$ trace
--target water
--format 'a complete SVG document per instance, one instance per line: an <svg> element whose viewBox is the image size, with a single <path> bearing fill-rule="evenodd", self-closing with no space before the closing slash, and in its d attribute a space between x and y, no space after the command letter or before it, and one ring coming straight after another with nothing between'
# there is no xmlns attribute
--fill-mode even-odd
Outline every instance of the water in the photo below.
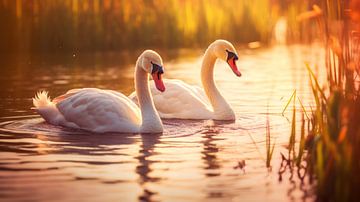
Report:
<svg viewBox="0 0 360 202"><path fill-rule="evenodd" d="M288 180L290 173L285 173L280 183L278 172L280 161L280 152L286 152L285 146L289 136L289 113L285 113L285 118L281 114L282 110L295 88L305 106L311 105L311 94L308 85L304 61L321 67L323 55L320 47L315 45L311 47L301 46L277 47L252 50L239 48L240 59L238 65L243 76L239 78L234 75L225 62L217 62L215 70L215 79L221 92L236 112L237 118L236 123L216 122L210 120L194 121L164 120L165 132L159 135L91 134L52 126L46 123L31 109L32 103L31 99L38 90L49 90L52 97L59 95L72 88L87 87L96 87L117 90L129 95L133 90L133 64L140 52L79 55L75 53L67 55L45 55L21 56L7 55L2 59L0 81L1 85L0 94L0 194L3 201L19 200L54 201L72 200L93 201L259 201L267 200L282 201L296 201L311 200L307 193L311 187L296 179ZM165 61L165 77L181 79L189 83L201 85L199 77L202 50L180 50L167 53L159 50ZM265 128L267 117L270 121L272 140L276 142L271 171L266 168ZM243 161L247 165L241 170L237 164Z"/></svg>

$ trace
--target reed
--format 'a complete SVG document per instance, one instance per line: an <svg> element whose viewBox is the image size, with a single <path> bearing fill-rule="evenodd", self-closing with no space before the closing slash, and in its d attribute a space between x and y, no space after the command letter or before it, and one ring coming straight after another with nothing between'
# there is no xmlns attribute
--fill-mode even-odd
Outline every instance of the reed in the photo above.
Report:
<svg viewBox="0 0 360 202"><path fill-rule="evenodd" d="M293 148L295 147L294 134L296 122L295 116L293 113L292 127L289 144L289 159L295 161L298 168L304 160L308 168L307 175L316 179L315 187L318 201L355 201L359 200L360 194L358 190L360 183L360 164L358 158L360 154L360 110L359 69L360 71L359 38L355 25L359 23L351 16L359 16L359 10L352 10L348 1L327 1L318 6L314 5L313 10L301 15L301 18L308 18L308 20L315 20L320 31L319 33L324 43L326 53L325 64L327 75L324 83L320 83L317 76L308 64L305 64L309 74L310 85L313 95L315 106L306 122L302 114L299 150L296 156ZM295 94L291 99L295 100Z"/></svg>
<svg viewBox="0 0 360 202"><path fill-rule="evenodd" d="M275 142L273 143L271 143L271 138L270 127L270 123L269 118L267 118L266 127L266 167L270 170L272 170L271 162L275 146Z"/></svg>
<svg viewBox="0 0 360 202"><path fill-rule="evenodd" d="M0 32L0 50L7 51L55 51L59 52L74 51L96 51L129 49L155 46L167 48L207 46L209 42L219 38L224 38L235 43L247 43L253 41L269 42L272 34L272 28L279 15L279 10L267 0L238 1L234 0L225 1L219 0L135 0L131 1L112 0L0 0L0 21L5 32Z"/></svg>

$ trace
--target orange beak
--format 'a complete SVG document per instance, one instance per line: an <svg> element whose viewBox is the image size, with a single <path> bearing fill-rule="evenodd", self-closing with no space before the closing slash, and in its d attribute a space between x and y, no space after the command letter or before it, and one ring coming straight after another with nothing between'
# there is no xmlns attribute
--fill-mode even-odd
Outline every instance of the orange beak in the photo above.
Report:
<svg viewBox="0 0 360 202"><path fill-rule="evenodd" d="M156 88L160 91L163 92L165 91L165 86L162 79L162 74L156 72L156 73L151 74L153 79L155 83Z"/></svg>
<svg viewBox="0 0 360 202"><path fill-rule="evenodd" d="M231 68L233 72L234 72L236 76L240 77L241 75L241 73L238 69L236 64L236 60L235 58L231 58L227 60L227 62Z"/></svg>

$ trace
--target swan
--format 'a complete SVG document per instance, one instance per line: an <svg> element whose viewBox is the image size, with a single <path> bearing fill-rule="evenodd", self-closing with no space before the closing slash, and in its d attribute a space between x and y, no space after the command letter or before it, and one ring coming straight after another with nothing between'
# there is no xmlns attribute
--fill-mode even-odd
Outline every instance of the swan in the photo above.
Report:
<svg viewBox="0 0 360 202"><path fill-rule="evenodd" d="M162 60L159 54L151 50L146 50L138 57L135 68L135 89L139 102L139 107L131 100L126 96L121 93L111 90L105 90L94 88L73 89L51 101L47 92L43 91L37 93L33 99L34 108L48 123L77 129L81 129L97 133L115 132L124 133L159 133L163 132L163 126L160 118L154 106L153 100L149 89L148 74L151 74L156 87L159 91L164 92L165 88L162 78L162 74L164 73Z"/></svg>
<svg viewBox="0 0 360 202"><path fill-rule="evenodd" d="M213 76L213 72L215 63L218 58L227 62L236 76L240 77L241 74L236 65L236 60L238 60L237 52L232 44L225 40L216 40L208 47L203 58L201 70L201 79L204 90L197 86L190 85L180 80L174 79L164 79L164 82L167 88L167 91L161 94L155 91L154 85L150 85L151 92L153 96L155 106L161 118L170 119L170 118L183 119L209 119L235 121L235 113L216 87ZM137 94L134 92L128 97L138 104Z"/></svg>

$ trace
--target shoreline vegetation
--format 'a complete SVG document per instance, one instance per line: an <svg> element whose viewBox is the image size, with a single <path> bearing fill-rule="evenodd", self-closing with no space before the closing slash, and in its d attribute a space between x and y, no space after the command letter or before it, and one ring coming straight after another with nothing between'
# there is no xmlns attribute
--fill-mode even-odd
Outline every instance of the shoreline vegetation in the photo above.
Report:
<svg viewBox="0 0 360 202"><path fill-rule="evenodd" d="M3 26L4 32L0 32L0 52L86 52L130 50L142 48L176 48L205 47L213 41L219 38L227 39L235 44L247 44L253 42L259 42L264 45L272 43L274 36L274 29L277 21L285 16L288 25L287 34L288 42L304 41L311 42L313 26L306 23L300 24L296 21L297 13L305 11L309 7L308 3L299 0L290 2L282 0L261 0L243 1L231 0L227 1L217 0L199 0L195 1L189 0L154 0L150 1L142 0L126 1L118 0L0 0L0 22Z"/></svg>
<svg viewBox="0 0 360 202"><path fill-rule="evenodd" d="M214 0L210 2L203 0L196 1L186 0L155 0L151 1L141 0L130 1L112 0L84 0L80 1L58 0L5 0L0 2L0 17L8 32L0 34L0 38L5 46L3 48L14 51L54 51L63 52L76 50L83 51L99 51L129 49L153 46L167 48L207 46L209 42L219 38L225 38L233 42L267 41L269 37L271 28L277 15L277 11L269 12L271 6L267 0L256 0L251 2L243 1L228 1Z"/></svg>
<svg viewBox="0 0 360 202"><path fill-rule="evenodd" d="M313 21L317 24L325 49L325 67L318 68L326 68L327 77L324 83L320 83L317 76L309 65L305 64L309 74L309 78L315 105L308 113L302 105L301 122L296 122L295 107L297 98L295 90L284 110L288 107L289 103L293 102L292 130L291 131L287 155L281 154L282 160L279 172L280 177L288 166L291 172L296 171L302 183L306 180L313 184L316 195L316 201L357 201L360 196L358 189L360 182L360 165L358 157L360 153L360 98L359 81L360 66L359 19L360 13L355 4L360 2L328 1L319 5L314 5L312 10L299 15L299 20ZM295 133L296 127L300 127L300 135ZM295 135L300 140L295 142ZM299 148L298 152L295 147Z"/></svg>

